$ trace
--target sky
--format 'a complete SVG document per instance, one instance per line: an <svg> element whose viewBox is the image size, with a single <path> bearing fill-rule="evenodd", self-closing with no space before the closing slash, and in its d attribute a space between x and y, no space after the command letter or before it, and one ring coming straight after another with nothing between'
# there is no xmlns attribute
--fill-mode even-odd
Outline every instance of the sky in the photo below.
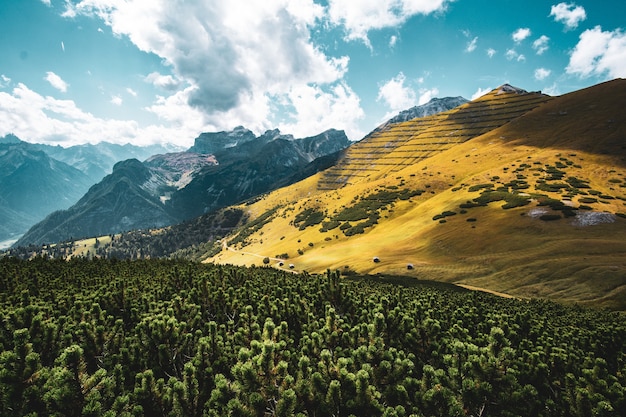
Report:
<svg viewBox="0 0 626 417"><path fill-rule="evenodd" d="M242 125L258 134L274 127L298 137L312 136L331 128L344 129L351 140L358 140L394 114L437 97L462 96L471 100L505 83L530 91L559 95L626 75L626 4L621 0L592 0L569 2L534 0L73 0L0 0L0 137L11 132L26 141L66 146L103 141L141 145L168 144L189 148L199 133L228 130Z"/></svg>

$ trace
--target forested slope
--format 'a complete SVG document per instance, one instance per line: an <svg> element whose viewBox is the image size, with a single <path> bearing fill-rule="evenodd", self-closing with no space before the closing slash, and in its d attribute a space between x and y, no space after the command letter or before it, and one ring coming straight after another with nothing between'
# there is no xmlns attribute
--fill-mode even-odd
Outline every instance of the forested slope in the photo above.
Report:
<svg viewBox="0 0 626 417"><path fill-rule="evenodd" d="M316 276L266 269L194 264L185 261L30 260L4 258L0 262L0 415L129 416L291 416L438 416L490 415L563 416L618 415L626 408L626 322L621 314L563 306L545 301L519 301L415 280L387 279L381 276L350 280L340 279L338 273Z"/></svg>

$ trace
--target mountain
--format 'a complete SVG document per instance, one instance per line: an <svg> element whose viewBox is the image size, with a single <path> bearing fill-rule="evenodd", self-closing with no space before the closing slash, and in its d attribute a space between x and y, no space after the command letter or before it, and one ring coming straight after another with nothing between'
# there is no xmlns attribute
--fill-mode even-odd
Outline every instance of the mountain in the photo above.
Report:
<svg viewBox="0 0 626 417"><path fill-rule="evenodd" d="M290 186L273 191L252 204L233 207L244 211L247 222L222 240L227 249L208 257L208 262L257 265L266 256L274 267L286 261L297 271L321 272L334 268L346 273L404 275L459 284L526 298L541 297L626 311L626 206L626 119L622 113L626 95L626 80L619 79L554 98L506 85L449 111L386 126L349 147L331 167Z"/></svg>
<svg viewBox="0 0 626 417"><path fill-rule="evenodd" d="M456 97L432 98L428 103L410 108L401 112L378 127L374 132L386 129L388 127L393 124L405 122L415 118L424 117L447 111L459 106L468 102L468 100L460 96Z"/></svg>
<svg viewBox="0 0 626 417"><path fill-rule="evenodd" d="M329 130L313 137L295 139L290 135L283 135L277 130L269 130L257 138L232 148L227 148L215 153L220 165L206 168L185 187L173 195L170 203L175 212L182 214L183 218L192 218L219 208L227 206L262 194L293 182L297 179L300 172L309 170L316 165L315 160L346 148L350 143L343 131Z"/></svg>
<svg viewBox="0 0 626 417"><path fill-rule="evenodd" d="M23 233L33 224L39 221L52 211L69 207L83 195L90 185L90 179L79 170L64 163L50 157L45 153L11 135L4 137L0 144L0 241L13 239Z"/></svg>
<svg viewBox="0 0 626 417"><path fill-rule="evenodd" d="M92 185L101 180L104 176L110 174L114 165L120 161L133 158L143 161L151 156L168 152L170 149L160 145L138 146L128 144L122 145L105 142L101 142L96 144L87 144L77 145L65 148L60 146L53 146L42 144L35 144L37 148L47 153L50 157L66 163L80 170L90 178Z"/></svg>
<svg viewBox="0 0 626 417"><path fill-rule="evenodd" d="M133 157L144 159L158 152L163 152L166 148L159 145L143 147L106 143L79 145L66 148L41 144L35 144L22 141L16 135L9 134L0 138L0 217L0 248L7 246L51 212L69 207L80 199L91 185L101 180L106 174L111 172L113 166L116 162Z"/></svg>
<svg viewBox="0 0 626 417"><path fill-rule="evenodd" d="M82 237L106 235L134 229L155 228L166 226L251 198L293 182L301 170L311 169L316 158L344 148L350 143L343 131L330 130L312 137L297 139L290 135L283 135L277 130L271 130L258 137L250 139L246 129L238 128L229 133L201 134L189 151L152 156L142 163L136 159L129 160L116 164L112 173L95 185L72 207L52 214L34 226L17 242L16 246L47 243ZM210 137L218 138L218 144L211 148L206 141ZM214 156L190 151L215 149ZM239 138L236 143L228 141L222 138Z"/></svg>
<svg viewBox="0 0 626 417"><path fill-rule="evenodd" d="M241 126L239 126L232 131L210 132L206 132L201 134L195 139L194 144L188 151L191 152L206 154L213 154L222 150L236 146L257 139L253 132Z"/></svg>
<svg viewBox="0 0 626 417"><path fill-rule="evenodd" d="M142 163L136 159L129 159L115 165L112 173L99 183L91 187L87 193L75 204L66 210L54 212L29 230L16 244L47 242L54 242L79 237L110 234L126 230L165 226L173 222L174 218L168 213L158 197L147 190L146 184L150 184L154 174Z"/></svg>
<svg viewBox="0 0 626 417"><path fill-rule="evenodd" d="M275 268L315 273L338 269L343 274L402 275L420 280L435 280L518 298L547 298L564 302L626 311L626 158L626 119L623 114L623 104L626 100L626 80L618 79L554 98L506 85L449 111L386 126L339 152L314 161L315 167L300 181L225 209L220 215L204 215L185 225L132 235L131 240L121 235L98 249L103 253L123 253L134 256L184 256L209 262L245 265L266 263ZM85 241L64 250L82 255L93 242Z"/></svg>

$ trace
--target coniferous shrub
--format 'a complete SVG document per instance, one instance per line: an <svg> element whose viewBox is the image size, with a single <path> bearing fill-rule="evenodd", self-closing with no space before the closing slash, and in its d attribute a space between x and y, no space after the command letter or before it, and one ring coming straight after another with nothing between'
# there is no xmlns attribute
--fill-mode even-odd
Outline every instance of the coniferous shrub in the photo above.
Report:
<svg viewBox="0 0 626 417"><path fill-rule="evenodd" d="M349 266L341 269L349 277L330 271L318 276L271 269L201 264L178 260L121 261L73 259L65 261L37 258L30 261L2 258L0 268L0 415L15 416L116 416L331 415L404 416L415 415L612 415L626 408L626 394L622 360L626 354L626 323L622 314L561 305L547 301L506 299L453 286L405 277L352 275Z"/></svg>

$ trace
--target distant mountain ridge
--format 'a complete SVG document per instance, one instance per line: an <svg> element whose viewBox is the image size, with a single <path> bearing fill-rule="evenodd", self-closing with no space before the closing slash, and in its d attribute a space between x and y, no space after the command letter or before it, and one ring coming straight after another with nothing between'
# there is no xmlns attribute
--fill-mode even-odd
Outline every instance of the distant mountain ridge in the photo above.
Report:
<svg viewBox="0 0 626 417"><path fill-rule="evenodd" d="M253 197L289 183L315 159L336 152L349 146L350 142L343 131L330 130L308 138L296 139L291 135L283 135L277 130L268 130L257 138L250 130L240 127L230 132L204 133L197 138L190 151L155 155L143 162L133 159L117 163L111 174L95 185L74 205L66 210L56 212L31 228L15 245L23 245L47 243L88 236L105 235L133 229L161 227L198 216L204 213Z"/></svg>
<svg viewBox="0 0 626 417"><path fill-rule="evenodd" d="M106 174L110 173L115 163L130 156L144 159L157 152L162 152L168 149L159 145L144 147L129 145L120 145L103 142L93 145L89 144L72 146L67 148L26 142L11 133L0 138L0 247L6 246L6 241L14 240L47 215L57 210L68 208L82 197L91 185L101 180Z"/></svg>
<svg viewBox="0 0 626 417"><path fill-rule="evenodd" d="M50 212L68 207L79 199L91 184L89 177L79 170L53 158L44 152L13 137L0 143L0 241L8 240L23 233L31 226L45 217Z"/></svg>

